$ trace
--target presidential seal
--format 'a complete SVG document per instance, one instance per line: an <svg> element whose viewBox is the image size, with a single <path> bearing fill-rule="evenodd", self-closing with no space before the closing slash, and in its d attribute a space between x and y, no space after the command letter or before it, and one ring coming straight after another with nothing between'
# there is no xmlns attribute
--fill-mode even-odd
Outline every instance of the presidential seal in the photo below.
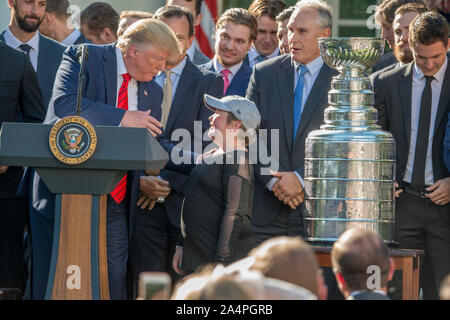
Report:
<svg viewBox="0 0 450 320"><path fill-rule="evenodd" d="M81 117L77 116L70 116L59 120L51 129L49 139L49 146L54 156L60 161L67 164L79 164L84 162L90 158L96 149L97 143L97 136L94 128L88 121Z"/></svg>

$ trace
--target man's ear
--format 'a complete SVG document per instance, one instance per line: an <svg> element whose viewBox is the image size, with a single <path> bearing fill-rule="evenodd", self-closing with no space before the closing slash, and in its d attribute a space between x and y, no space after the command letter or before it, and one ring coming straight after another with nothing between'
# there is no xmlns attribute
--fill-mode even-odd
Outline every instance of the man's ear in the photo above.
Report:
<svg viewBox="0 0 450 320"><path fill-rule="evenodd" d="M117 39L117 35L113 32L112 32L110 28L106 27L102 30L100 37L101 36L102 41L106 43L112 43L116 41Z"/></svg>
<svg viewBox="0 0 450 320"><path fill-rule="evenodd" d="M338 272L334 272L335 276L338 286L341 291L341 292L345 290L346 287L346 283L344 277Z"/></svg>
<svg viewBox="0 0 450 320"><path fill-rule="evenodd" d="M201 14L203 13L199 13L195 19L194 24L195 28L196 27L199 25L200 25L203 15Z"/></svg>

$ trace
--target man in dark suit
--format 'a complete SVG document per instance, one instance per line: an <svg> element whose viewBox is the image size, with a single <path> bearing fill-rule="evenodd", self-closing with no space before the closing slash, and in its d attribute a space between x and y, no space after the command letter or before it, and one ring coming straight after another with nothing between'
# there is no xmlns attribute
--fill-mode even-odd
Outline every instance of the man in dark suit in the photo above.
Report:
<svg viewBox="0 0 450 320"><path fill-rule="evenodd" d="M450 115L449 113L449 118L447 124L445 137L444 144L444 161L447 167L448 171L450 171Z"/></svg>
<svg viewBox="0 0 450 320"><path fill-rule="evenodd" d="M245 96L252 71L247 63L243 62L256 37L257 31L257 25L256 20L247 10L239 8L233 8L228 10L220 16L216 25L215 46L215 57L209 62L201 67L219 74L223 77L224 83L224 95L234 95Z"/></svg>
<svg viewBox="0 0 450 320"><path fill-rule="evenodd" d="M437 291L442 280L450 271L450 173L443 162L443 151L445 129L450 109L450 68L447 57L449 29L448 24L444 17L434 12L425 12L416 17L410 25L409 41L415 61L400 68L389 71L381 75L375 95L375 106L379 112L379 121L383 129L392 133L396 141L397 159L396 178L402 192L396 202L396 235L401 248L425 250L424 265L421 276L421 283L425 299L438 299Z"/></svg>
<svg viewBox="0 0 450 320"><path fill-rule="evenodd" d="M288 24L289 45L291 54L287 56L281 56L261 63L256 66L252 75L246 97L255 102L262 116L261 129L268 130L267 146L260 144L259 148L267 148L271 164L258 164L255 168L255 192L253 205L252 226L255 241L258 244L272 237L281 235L304 236L304 232L302 212L303 208L303 185L305 140L310 131L318 130L323 121L323 114L328 101L327 97L332 77L338 73L325 65L320 55L317 38L330 36L332 24L331 9L326 3L320 0L306 3L299 2ZM277 172L269 174L269 165Z"/></svg>
<svg viewBox="0 0 450 320"><path fill-rule="evenodd" d="M342 234L339 238L333 245L331 255L331 259L334 273L340 290L347 300L391 300L387 295L387 284L392 279L395 267L393 259L389 255L389 250L381 237L371 231L358 228L351 228Z"/></svg>
<svg viewBox="0 0 450 320"><path fill-rule="evenodd" d="M194 16L194 27L200 26L202 20L203 14L202 16L201 9L203 0L167 0L165 5L175 5L187 8ZM201 52L193 42L187 50L187 54L191 62L198 66L198 65L202 65L210 61L208 57Z"/></svg>
<svg viewBox="0 0 450 320"><path fill-rule="evenodd" d="M140 207L136 205L139 190L133 190L131 197L131 207L130 216L135 209L134 226L130 247L130 254L135 290L139 275L142 271L162 271L174 274L171 267L172 257L175 251L175 245L180 233L181 209L183 197L182 188L187 179L188 175L166 168L156 176L142 176L136 185L147 199ZM155 81L163 88L164 98L161 106L163 115L161 121L164 127L164 132L161 138L171 141L171 135L181 128L190 134L191 139L182 142L189 148L193 147L196 131L194 121L201 122L203 132L209 127L209 118L213 113L204 106L203 97L205 93L218 97L222 97L223 89L223 82L221 77L209 71L200 69L193 64L186 56L186 52L193 40L194 32L193 15L187 8L176 6L164 6L155 12L155 18L166 23L175 33L182 48L182 58L174 65L170 66L156 77ZM159 196L165 198L163 203L155 203Z"/></svg>
<svg viewBox="0 0 450 320"><path fill-rule="evenodd" d="M161 115L162 90L152 80L157 73L165 68L166 60L174 61L179 58L180 51L176 38L166 25L153 20L142 20L133 25L119 40L117 44L106 46L88 45L89 55L86 65L86 80L83 88L81 116L94 125L103 125L146 128L154 135L161 134L159 119ZM126 267L128 255L128 208L130 185L125 187L127 175L107 198L107 246L109 285L111 299L126 299L125 281ZM42 299L45 291L51 253L52 235L54 216L54 197L36 173L31 179L30 186L33 200L31 210L34 256L39 258L33 265L34 284L33 289L34 299ZM75 114L78 88L78 75L80 67L77 56L77 46L71 46L65 53L55 83L54 94L44 123L53 123L57 119ZM33 236L38 233L39 238ZM154 117L149 116L150 111Z"/></svg>
<svg viewBox="0 0 450 320"><path fill-rule="evenodd" d="M32 64L37 74L38 79L43 98L44 105L47 109L51 96L55 77L60 64L65 47L57 42L39 34L37 31L44 18L46 5L44 1L32 0L34 1L16 0L8 0L8 4L11 10L11 18L9 26L0 36L0 40L4 41L7 45L25 52L29 55Z"/></svg>
<svg viewBox="0 0 450 320"><path fill-rule="evenodd" d="M20 288L24 293L24 282L23 271L24 253L23 242L24 230L28 212L27 207L27 199L16 194L23 172L23 167L10 167L0 164L0 288ZM0 116L0 127L3 122L43 122L45 115L45 108L42 101L42 97L37 78L34 70L26 54L12 48L0 41L0 100L2 104Z"/></svg>
<svg viewBox="0 0 450 320"><path fill-rule="evenodd" d="M81 34L80 30L73 28L70 21L71 17L69 9L70 4L68 0L47 0L45 16L39 28L40 33L50 38L55 40L64 45L67 46L85 43L90 43L90 41Z"/></svg>

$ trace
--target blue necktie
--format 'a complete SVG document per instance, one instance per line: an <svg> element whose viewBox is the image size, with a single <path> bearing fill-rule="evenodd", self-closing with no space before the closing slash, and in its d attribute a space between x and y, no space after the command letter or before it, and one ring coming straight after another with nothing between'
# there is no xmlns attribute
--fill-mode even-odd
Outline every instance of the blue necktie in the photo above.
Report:
<svg viewBox="0 0 450 320"><path fill-rule="evenodd" d="M304 86L304 74L308 71L307 67L303 65L299 65L297 68L297 72L299 72L299 75L297 85L295 89L294 98L294 114L293 141L295 141L295 139L298 127L301 119L302 109L303 90Z"/></svg>
<svg viewBox="0 0 450 320"><path fill-rule="evenodd" d="M267 60L267 57L263 55L259 55L256 59L257 63Z"/></svg>
<svg viewBox="0 0 450 320"><path fill-rule="evenodd" d="M22 44L19 46L19 50L23 51L24 53L29 54L31 49L33 48L30 45L26 44Z"/></svg>

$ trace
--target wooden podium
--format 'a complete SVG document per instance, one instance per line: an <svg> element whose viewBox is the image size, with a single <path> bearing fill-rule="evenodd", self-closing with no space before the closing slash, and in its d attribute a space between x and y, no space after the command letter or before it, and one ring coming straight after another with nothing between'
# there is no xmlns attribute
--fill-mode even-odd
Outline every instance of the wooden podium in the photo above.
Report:
<svg viewBox="0 0 450 320"><path fill-rule="evenodd" d="M49 136L52 125L16 123L3 123L0 135L0 163L11 166L26 166L33 167L41 177L52 193L56 193L54 234L52 256L45 299L84 300L97 299L109 299L106 241L106 195L110 193L128 170L161 170L168 160L168 154L146 129L102 126L95 127L98 143L95 151L91 158L81 164L69 165L61 162L54 157L49 146Z"/></svg>

